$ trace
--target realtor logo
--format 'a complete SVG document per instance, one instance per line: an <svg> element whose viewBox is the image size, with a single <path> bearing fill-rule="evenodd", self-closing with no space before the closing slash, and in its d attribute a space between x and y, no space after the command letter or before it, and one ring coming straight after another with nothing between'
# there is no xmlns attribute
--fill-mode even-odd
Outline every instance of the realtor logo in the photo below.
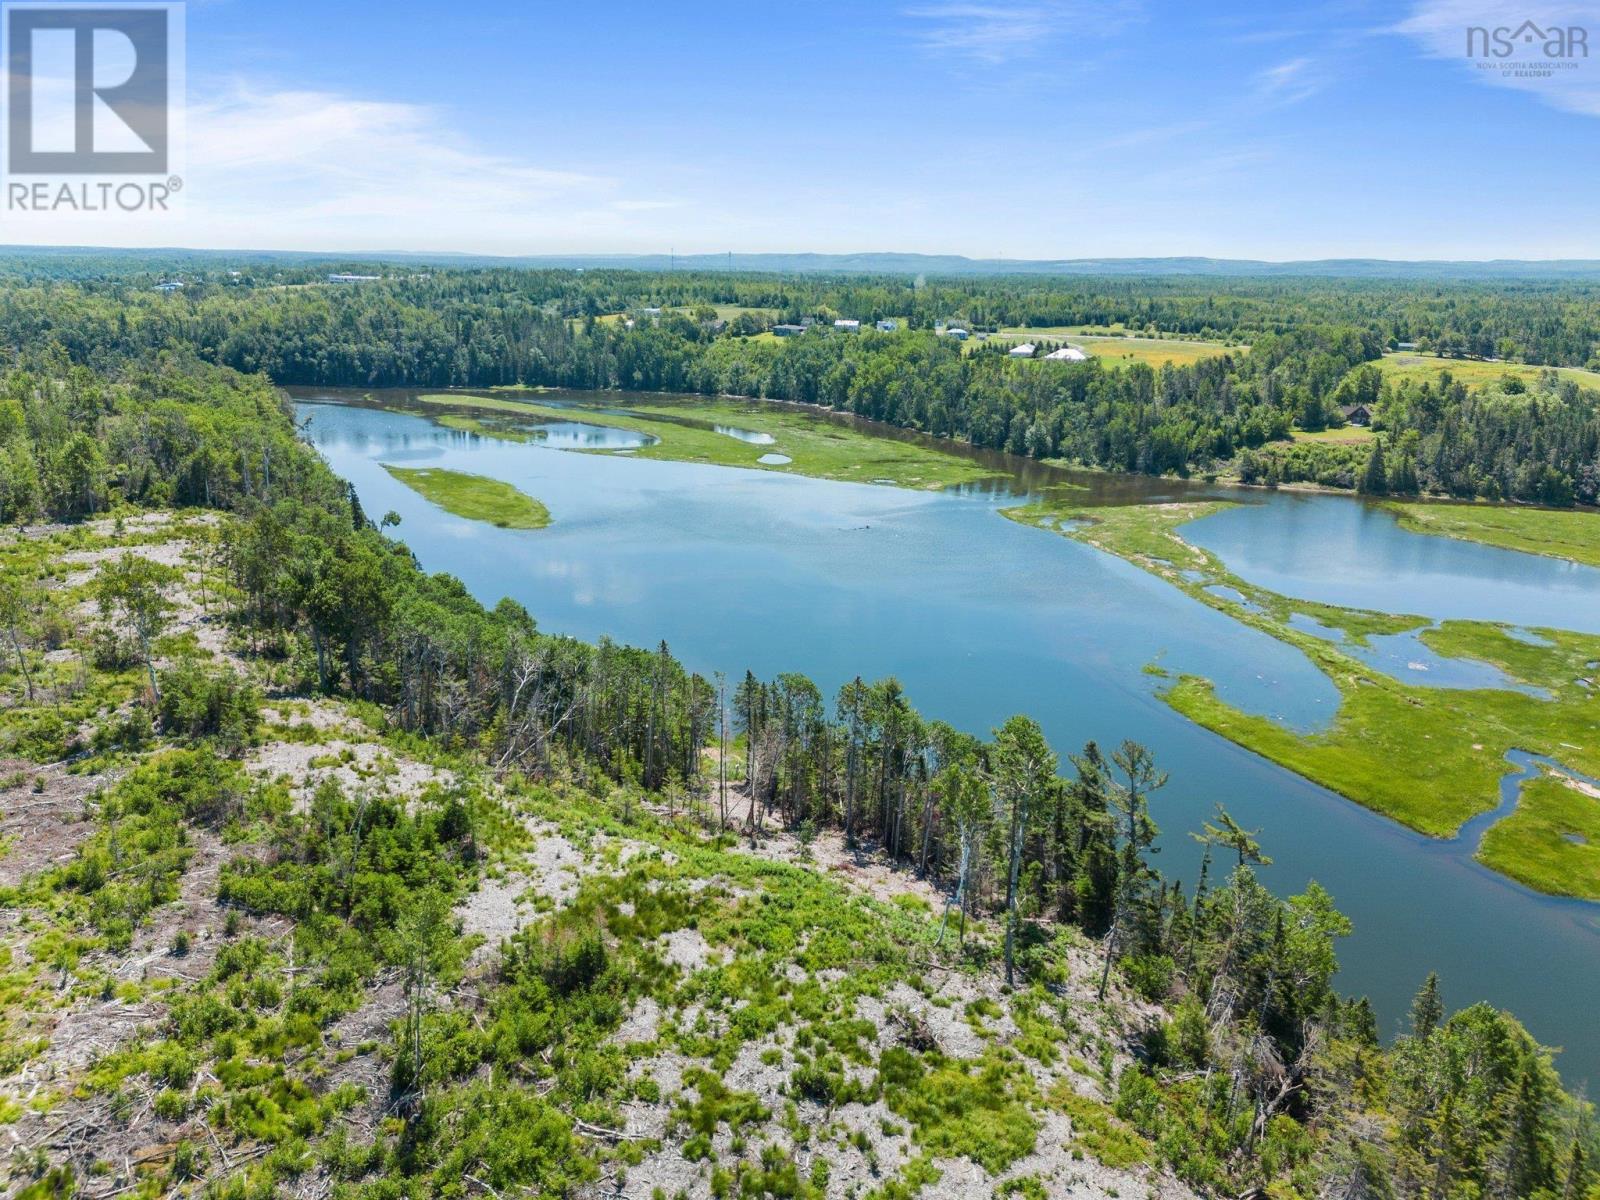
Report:
<svg viewBox="0 0 1600 1200"><path fill-rule="evenodd" d="M5 13L9 102L7 126L10 174L164 174L169 168L169 115L170 13L163 7L9 6Z"/></svg>
<svg viewBox="0 0 1600 1200"><path fill-rule="evenodd" d="M5 209L10 212L95 213L169 212L183 182L180 172L184 86L183 5L176 0L86 4L7 0L0 4L0 60L5 70Z"/></svg>
<svg viewBox="0 0 1600 1200"><path fill-rule="evenodd" d="M1589 57L1589 30L1583 26L1565 26L1553 24L1542 28L1532 20L1525 20L1518 26L1472 26L1467 29L1467 57L1505 59L1515 56L1528 56L1559 60Z"/></svg>

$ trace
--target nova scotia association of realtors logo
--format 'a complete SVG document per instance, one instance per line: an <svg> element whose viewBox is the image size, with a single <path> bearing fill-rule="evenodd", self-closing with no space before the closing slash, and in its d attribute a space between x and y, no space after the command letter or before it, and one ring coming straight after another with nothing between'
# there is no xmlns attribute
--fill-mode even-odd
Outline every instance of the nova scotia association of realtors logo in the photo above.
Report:
<svg viewBox="0 0 1600 1200"><path fill-rule="evenodd" d="M1573 72L1586 64L1590 54L1590 30L1586 26L1528 20L1497 26L1470 26L1466 32L1466 54L1480 69L1497 71L1508 77L1536 79L1554 77L1560 73Z"/></svg>
<svg viewBox="0 0 1600 1200"><path fill-rule="evenodd" d="M6 213L157 215L172 212L182 191L183 5L176 2L141 2L82 5L12 1L0 5L0 57L6 73L4 191Z"/></svg>

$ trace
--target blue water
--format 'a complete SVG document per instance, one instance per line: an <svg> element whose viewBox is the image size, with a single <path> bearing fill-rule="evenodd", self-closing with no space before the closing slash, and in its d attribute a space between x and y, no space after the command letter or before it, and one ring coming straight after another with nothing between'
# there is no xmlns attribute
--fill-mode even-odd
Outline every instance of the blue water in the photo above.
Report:
<svg viewBox="0 0 1600 1200"><path fill-rule="evenodd" d="M546 447L557 449L606 450L637 449L653 444L658 440L650 435L619 428L575 421L552 421L538 426L529 432Z"/></svg>
<svg viewBox="0 0 1600 1200"><path fill-rule="evenodd" d="M1350 641L1342 630L1329 627L1302 613L1292 613L1288 619L1291 627L1339 645L1350 655L1400 681L1412 686L1451 689L1511 690L1542 699L1552 699L1548 690L1520 683L1493 664L1469 659L1445 658L1422 641L1421 630L1415 629L1393 634L1369 634L1361 644Z"/></svg>
<svg viewBox="0 0 1600 1200"><path fill-rule="evenodd" d="M1560 1063L1570 1079L1600 1079L1600 1030L1582 999L1600 993L1600 907L1536 896L1475 864L1465 842L1430 842L1190 724L1163 704L1147 664L1209 676L1227 701L1306 730L1327 723L1339 694L1298 650L1247 627L1115 557L997 516L1027 485L936 493L817 481L776 473L558 451L455 434L415 415L302 403L311 437L371 512L398 511L402 536L428 570L454 573L485 604L514 595L551 631L652 645L664 638L693 670L805 672L830 691L851 677L897 675L924 714L984 733L1017 711L1037 717L1060 752L1131 737L1148 744L1174 780L1153 805L1166 832L1162 868L1191 878L1199 853L1186 836L1222 801L1277 859L1265 881L1284 894L1319 880L1357 925L1341 952L1343 989L1372 996L1387 1032L1395 1031L1422 976L1438 968L1454 1005L1485 999L1516 1011L1542 1040L1567 1047ZM1253 506L1194 523L1185 530L1252 582L1309 598L1441 617L1482 616L1527 626L1600 626L1600 573L1405 532L1387 516L1342 498L1249 495ZM392 478L379 465L403 457L505 479L549 505L554 525L543 531L508 531L451 517ZM1562 620L1547 586L1582 620ZM1321 553L1301 552L1310 537L1324 539ZM1358 538L1361 564L1344 574Z"/></svg>
<svg viewBox="0 0 1600 1200"><path fill-rule="evenodd" d="M1525 783L1540 776L1543 768L1553 768L1593 787L1600 787L1600 782L1570 768L1550 757L1513 749L1505 757L1514 769L1501 780L1500 803L1493 809L1474 817L1462 827L1452 843L1474 853L1490 828L1511 813L1519 802L1522 788Z"/></svg>
<svg viewBox="0 0 1600 1200"><path fill-rule="evenodd" d="M776 439L772 434L718 424L714 426L715 431L719 433L752 445L770 445L775 443Z"/></svg>
<svg viewBox="0 0 1600 1200"><path fill-rule="evenodd" d="M1544 626L1600 634L1600 569L1449 538L1407 532L1384 510L1346 497L1276 492L1261 506L1227 509L1184 527L1187 541L1218 554L1239 577L1280 594L1340 605L1435 618L1501 621L1534 630ZM1272 515L1262 521L1262 507Z"/></svg>
<svg viewBox="0 0 1600 1200"><path fill-rule="evenodd" d="M1249 613L1259 614L1264 611L1259 605L1249 599L1237 589L1230 586L1217 584L1208 586L1203 590ZM1185 577L1193 572L1184 572Z"/></svg>

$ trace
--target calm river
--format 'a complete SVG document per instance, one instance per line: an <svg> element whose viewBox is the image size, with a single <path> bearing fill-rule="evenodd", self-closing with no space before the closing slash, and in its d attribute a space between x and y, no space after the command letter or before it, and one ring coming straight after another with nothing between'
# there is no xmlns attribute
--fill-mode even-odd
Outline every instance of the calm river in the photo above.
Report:
<svg viewBox="0 0 1600 1200"><path fill-rule="evenodd" d="M650 645L664 639L689 667L707 674L805 672L828 693L852 676L898 676L922 713L983 734L1019 710L1035 716L1063 755L1093 738L1108 746L1130 737L1148 744L1173 780L1153 805L1166 834L1165 871L1192 877L1199 850L1186 837L1223 801L1277 860L1262 877L1281 894L1320 881L1357 926L1340 951L1343 990L1371 995L1386 1034L1398 1031L1411 996L1429 969L1438 969L1452 1007L1483 999L1515 1011L1544 1042L1566 1048L1558 1062L1569 1081L1599 1082L1600 906L1539 897L1473 864L1467 846L1426 840L1191 725L1162 704L1146 663L1210 676L1228 701L1308 729L1328 721L1338 692L1297 650L1237 623L1126 563L1059 536L1017 525L996 515L1039 480L1038 468L1017 471L1008 487L935 493L819 481L789 475L560 451L609 436L582 425L581 412L550 446L486 440L438 427L425 417L315 401L356 399L325 390L298 390L300 418L334 470L353 483L368 514L400 513L402 535L427 570L453 573L486 605L508 594L525 604L546 631ZM1189 525L1185 536L1219 554L1238 575L1286 594L1440 618L1470 617L1600 632L1600 571L1404 531L1387 514L1345 497L1236 493L1252 504ZM506 531L449 516L389 476L380 463L441 465L508 481L549 505L555 524L539 532ZM1177 484L1088 477L1091 486L1122 500L1184 491Z"/></svg>

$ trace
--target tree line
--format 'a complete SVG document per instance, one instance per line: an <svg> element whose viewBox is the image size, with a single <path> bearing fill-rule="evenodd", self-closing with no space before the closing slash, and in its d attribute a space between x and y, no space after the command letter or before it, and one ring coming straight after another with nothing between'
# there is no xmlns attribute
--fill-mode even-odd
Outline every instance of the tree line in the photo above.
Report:
<svg viewBox="0 0 1600 1200"><path fill-rule="evenodd" d="M103 369L180 352L284 383L363 387L540 386L741 395L818 405L1020 456L1127 472L1191 475L1233 474L1259 484L1312 481L1326 486L1572 505L1600 500L1600 394L1552 373L1530 380L1511 375L1470 388L1459 378L1390 378L1373 365L1394 337L1384 323L1338 324L1352 304L1327 298L1357 284L1319 282L1274 327L1230 325L1250 345L1189 365L1106 367L1099 363L1015 361L994 348L973 352L924 328L845 336L826 330L776 341L753 336L781 318L893 310L865 304L872 281L802 281L612 273L481 271L440 272L357 286L204 284L177 295L153 294L124 279L95 286L63 282L0 291L0 340L24 348L50 347L57 361ZM1290 441L1292 433L1336 427L1359 404L1385 435L1380 449ZM1009 296L1015 281L962 281L938 305ZM773 304L721 320L709 303L730 297ZM1532 304L1522 290L1506 286L1477 297ZM15 411L0 415L0 446L17 441ZM201 482L210 479L207 464L190 464Z"/></svg>
<svg viewBox="0 0 1600 1200"><path fill-rule="evenodd" d="M974 330L1076 326L1117 327L1137 335L1162 334L1246 343L1309 325L1333 324L1373 330L1386 345L1411 344L1425 352L1577 367L1600 366L1600 286L1591 279L1410 280L1318 277L1226 278L1190 275L939 276L573 269L482 264L440 265L288 255L189 255L173 253L37 252L0 256L0 277L12 290L63 285L130 304L205 301L215 296L322 286L330 272L380 275L381 289L426 308L463 300L505 310L527 305L564 320L618 313L637 307L735 306L760 310L771 319L853 317L867 324L890 317L915 330L954 320ZM157 283L177 280L186 286L180 297L147 295Z"/></svg>

